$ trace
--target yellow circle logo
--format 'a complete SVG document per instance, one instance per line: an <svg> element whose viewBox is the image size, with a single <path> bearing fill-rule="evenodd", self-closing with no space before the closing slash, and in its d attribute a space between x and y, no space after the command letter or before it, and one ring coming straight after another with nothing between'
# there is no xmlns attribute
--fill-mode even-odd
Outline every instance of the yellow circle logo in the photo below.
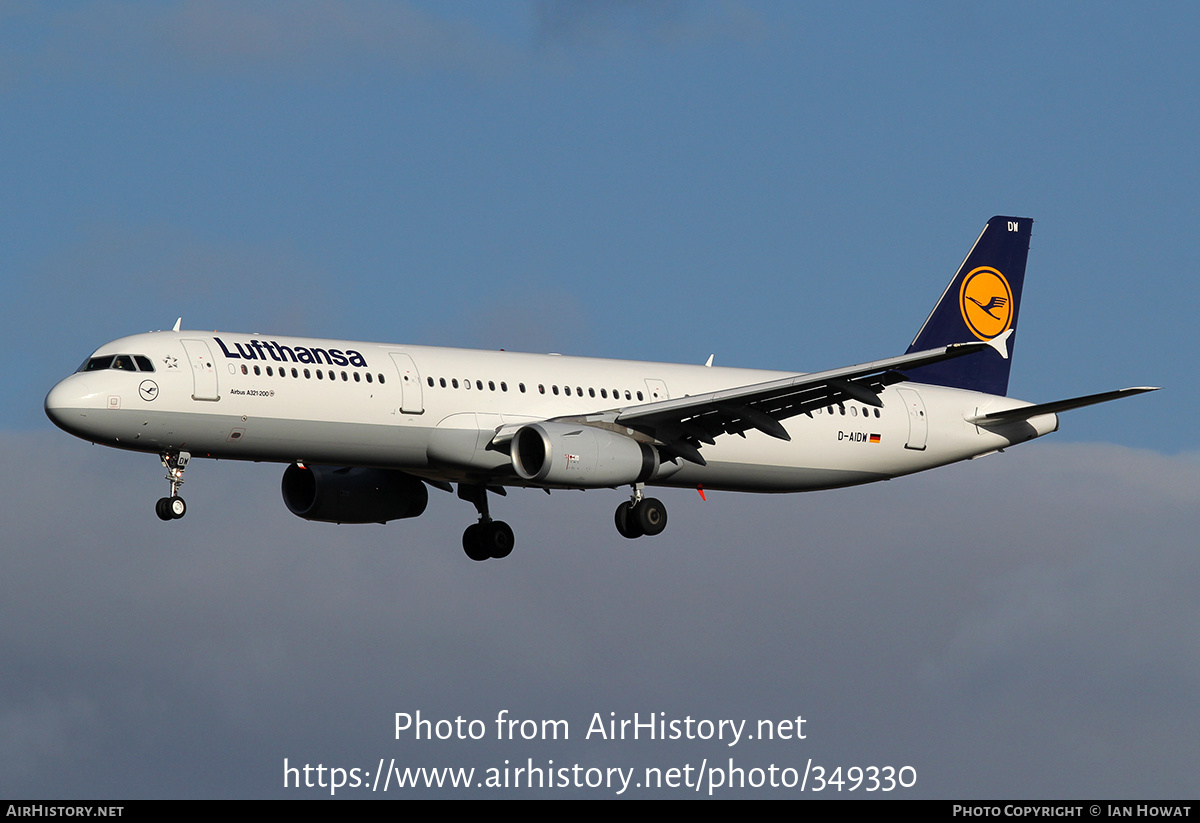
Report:
<svg viewBox="0 0 1200 823"><path fill-rule="evenodd" d="M1010 327L1013 313L1012 291L1007 281L998 270L988 267L980 267L971 271L963 280L959 295L960 310L965 323L974 335L982 340L989 340L1001 334Z"/></svg>

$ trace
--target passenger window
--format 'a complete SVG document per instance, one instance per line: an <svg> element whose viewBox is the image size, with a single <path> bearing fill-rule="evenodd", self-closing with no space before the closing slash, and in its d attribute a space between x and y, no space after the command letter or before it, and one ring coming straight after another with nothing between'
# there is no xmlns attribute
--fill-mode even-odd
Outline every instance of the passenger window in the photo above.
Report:
<svg viewBox="0 0 1200 823"><path fill-rule="evenodd" d="M596 394L594 388L589 387L588 391L589 397L594 398L595 398Z"/></svg>
<svg viewBox="0 0 1200 823"><path fill-rule="evenodd" d="M488 386L490 391L495 391L495 383L492 381L488 381Z"/></svg>
<svg viewBox="0 0 1200 823"><path fill-rule="evenodd" d="M346 372L342 370L341 375L343 382L348 382L348 376Z"/></svg>
<svg viewBox="0 0 1200 823"><path fill-rule="evenodd" d="M439 378L439 383L440 387L445 388L447 385L445 378L443 377L444 378Z"/></svg>
<svg viewBox="0 0 1200 823"><path fill-rule="evenodd" d="M248 369L246 365L242 364L240 368L243 375L249 374L248 373Z"/></svg>
<svg viewBox="0 0 1200 823"><path fill-rule="evenodd" d="M271 366L267 366L266 369L266 375L269 376L273 376L273 370Z"/></svg>
<svg viewBox="0 0 1200 823"><path fill-rule="evenodd" d="M507 392L507 386L506 382L502 381L500 385L501 387L501 391L503 392Z"/></svg>
<svg viewBox="0 0 1200 823"><path fill-rule="evenodd" d="M555 396L559 395L559 387L556 385L552 385L552 392Z"/></svg>
<svg viewBox="0 0 1200 823"><path fill-rule="evenodd" d="M431 376L427 378L427 382L429 387L434 387L435 383L434 384L434 380Z"/></svg>
<svg viewBox="0 0 1200 823"><path fill-rule="evenodd" d="M378 381L380 384L384 384L385 380L384 375L379 373L378 377Z"/></svg>
<svg viewBox="0 0 1200 823"><path fill-rule="evenodd" d="M293 378L298 378L299 374L297 368L292 366L291 370L291 374Z"/></svg>
<svg viewBox="0 0 1200 823"><path fill-rule="evenodd" d="M365 376L368 383L372 383L372 377L371 373L367 372Z"/></svg>
<svg viewBox="0 0 1200 823"><path fill-rule="evenodd" d="M636 395L638 400L641 401L643 400L643 393L639 390Z"/></svg>
<svg viewBox="0 0 1200 823"><path fill-rule="evenodd" d="M519 389L520 393L524 393L526 392L526 388L524 383L523 382L518 384Z"/></svg>
<svg viewBox="0 0 1200 823"><path fill-rule="evenodd" d="M607 399L607 390L603 387L600 391L601 398Z"/></svg>
<svg viewBox="0 0 1200 823"><path fill-rule="evenodd" d="M259 366L255 364L254 368L254 372L256 376L261 376L261 370Z"/></svg>
<svg viewBox="0 0 1200 823"><path fill-rule="evenodd" d="M319 380L323 379L323 377L322 370L318 369L315 371L316 377Z"/></svg>
<svg viewBox="0 0 1200 823"><path fill-rule="evenodd" d="M310 371L307 368L303 370L304 377L307 379L310 379L311 377Z"/></svg>
<svg viewBox="0 0 1200 823"><path fill-rule="evenodd" d="M451 383L453 388L457 389L459 386L458 380L456 378L452 378Z"/></svg>

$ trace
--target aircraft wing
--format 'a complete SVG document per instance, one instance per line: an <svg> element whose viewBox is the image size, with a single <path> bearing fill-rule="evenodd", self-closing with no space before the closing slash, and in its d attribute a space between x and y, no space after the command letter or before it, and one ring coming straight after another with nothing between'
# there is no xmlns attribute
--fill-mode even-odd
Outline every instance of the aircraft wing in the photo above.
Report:
<svg viewBox="0 0 1200 823"><path fill-rule="evenodd" d="M690 462L706 465L699 451L700 444L714 444L716 436L723 434L743 434L750 428L779 439L791 440L781 421L800 414L810 414L813 409L851 400L877 407L883 405L878 395L885 387L908 379L898 369L913 368L956 358L998 346L993 341L961 343L853 366L815 373L797 375L761 383L619 409L613 422L646 434L664 445L665 449Z"/></svg>

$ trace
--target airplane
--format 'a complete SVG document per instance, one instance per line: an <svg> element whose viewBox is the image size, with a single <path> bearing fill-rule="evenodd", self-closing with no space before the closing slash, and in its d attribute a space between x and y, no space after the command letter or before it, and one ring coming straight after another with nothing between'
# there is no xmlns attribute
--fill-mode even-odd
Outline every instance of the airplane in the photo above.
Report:
<svg viewBox="0 0 1200 823"><path fill-rule="evenodd" d="M490 516L488 493L506 495L506 487L554 489L632 488L613 516L618 533L627 538L660 534L668 523L665 505L644 493L645 486L778 493L829 489L885 480L993 453L1057 430L1060 412L1157 389L1135 387L1035 405L1006 396L1032 224L1029 218L998 216L990 219L904 355L808 374L695 365L672 364L219 332L161 331L125 337L101 346L72 374L50 389L44 410L57 427L93 443L159 455L171 490L155 507L161 520L179 519L187 512L179 491L192 457L288 463L281 482L285 506L302 519L336 523L379 523L421 515L432 485L475 505L479 519L463 532L463 550L474 561L508 556L514 545L513 529Z"/></svg>

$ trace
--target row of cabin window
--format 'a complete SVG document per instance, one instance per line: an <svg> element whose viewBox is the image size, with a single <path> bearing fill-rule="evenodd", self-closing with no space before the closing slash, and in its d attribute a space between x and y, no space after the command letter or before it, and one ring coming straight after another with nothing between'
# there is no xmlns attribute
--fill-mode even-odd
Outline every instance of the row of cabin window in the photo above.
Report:
<svg viewBox="0 0 1200 823"><path fill-rule="evenodd" d="M272 376L287 377L287 371L286 367L278 367L277 372L269 364L265 369L266 376ZM361 381L360 373L356 371L349 373L341 370L340 374L342 382L349 382L352 378L355 383ZM290 375L294 378L298 378L302 370L304 379L311 379L309 368L298 369L292 366ZM337 374L332 369L327 372L329 381L337 381ZM315 369L315 377L319 380L324 379L323 370ZM252 367L255 375L262 375L262 367L256 365ZM373 383L373 375L367 371L365 378L367 383ZM249 368L243 363L241 367L242 374L249 374ZM385 379L383 374L377 374L379 384L385 384Z"/></svg>
<svg viewBox="0 0 1200 823"><path fill-rule="evenodd" d="M430 376L427 380L428 385L432 387L439 386L443 388L460 388L460 382L456 377L448 380L444 377L437 380ZM567 396L571 396L573 391L579 397L584 397L584 391L582 387L577 387L561 386L561 393ZM644 400L642 391L633 392L625 389L623 397L627 400L632 400L635 394L638 401ZM550 388L552 394L556 396L560 395L560 387L553 384ZM621 400L621 390L613 389L611 398ZM483 380L475 380L474 384L476 389L482 391L484 387ZM601 388L598 395L603 399L607 399L609 394L607 389ZM490 391L496 391L498 385L493 381L488 381L487 386ZM502 381L498 384L501 392L508 392L507 382ZM586 394L593 398L597 397L597 390L589 387ZM471 389L471 380L462 380L461 387ZM546 394L546 388L544 384L539 384L537 388L540 394ZM520 393L526 393L526 387L524 383L518 383L518 389Z"/></svg>
<svg viewBox="0 0 1200 823"><path fill-rule="evenodd" d="M818 414L824 411L832 415L834 412L834 406L830 406L823 409L821 408L815 409ZM836 404L840 414L844 416L846 413L846 408L843 403ZM871 410L866 407L862 407L862 416L867 417L871 417ZM850 412L851 416L857 416L857 407L850 406ZM874 417L881 418L880 410L876 407L874 410Z"/></svg>

